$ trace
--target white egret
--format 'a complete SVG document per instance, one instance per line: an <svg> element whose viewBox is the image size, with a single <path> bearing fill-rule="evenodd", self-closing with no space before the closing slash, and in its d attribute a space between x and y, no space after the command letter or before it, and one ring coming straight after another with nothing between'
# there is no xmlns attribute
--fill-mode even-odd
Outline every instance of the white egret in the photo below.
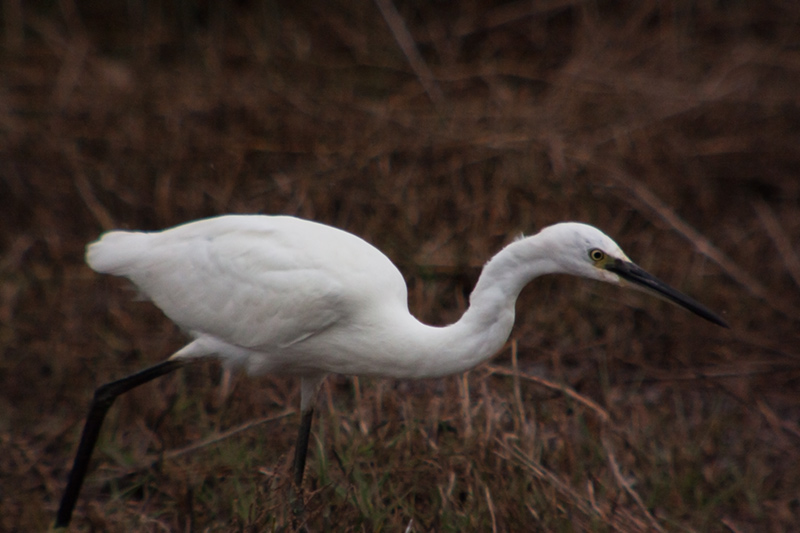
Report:
<svg viewBox="0 0 800 533"><path fill-rule="evenodd" d="M94 271L127 277L194 340L161 363L96 389L56 522L59 527L68 525L106 412L118 395L194 361L216 356L228 367L241 367L251 374L289 374L301 377L301 424L293 462L294 484L301 486L315 398L325 376L330 373L411 378L436 377L466 371L494 355L505 344L514 323L516 297L527 283L542 274L565 273L622 285L627 283L661 296L718 325L727 326L726 322L702 305L661 282L631 262L614 241L594 227L578 223L560 223L507 245L486 264L470 297L470 305L459 321L443 328L424 325L409 313L405 280L386 255L355 235L326 225L287 216L231 215L197 221L159 232L112 231L88 246L86 260Z"/></svg>

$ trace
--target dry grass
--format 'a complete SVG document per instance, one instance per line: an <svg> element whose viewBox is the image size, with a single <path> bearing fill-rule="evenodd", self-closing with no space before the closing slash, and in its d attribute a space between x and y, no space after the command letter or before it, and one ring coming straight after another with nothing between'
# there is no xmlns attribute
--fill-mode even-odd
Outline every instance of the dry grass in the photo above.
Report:
<svg viewBox="0 0 800 533"><path fill-rule="evenodd" d="M733 327L726 332L648 297L562 277L538 280L522 294L512 341L496 359L462 376L416 382L331 377L320 395L307 474L311 530L384 531L788 531L800 524L800 262L800 9L795 2L639 2L399 3L241 2L223 7L126 2L115 8L99 1L22 3L5 0L0 61L0 470L0 531L43 531L52 523L91 394L101 384L152 364L181 346L184 338L151 304L136 303L120 281L97 277L82 262L83 245L111 227L152 229L226 212L287 213L319 220L359 234L386 252L407 276L412 312L429 323L448 323L461 314L481 263L515 234L568 218L604 228L644 267L723 313ZM278 531L290 524L286 490L296 423L297 382L290 379L237 377L231 398L218 404L219 368L211 365L193 367L122 397L111 411L73 522L75 531Z"/></svg>

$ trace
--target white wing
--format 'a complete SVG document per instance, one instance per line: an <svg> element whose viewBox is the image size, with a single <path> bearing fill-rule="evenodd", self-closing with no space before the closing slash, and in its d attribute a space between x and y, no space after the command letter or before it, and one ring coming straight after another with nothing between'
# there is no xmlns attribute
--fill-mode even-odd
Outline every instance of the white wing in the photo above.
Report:
<svg viewBox="0 0 800 533"><path fill-rule="evenodd" d="M367 312L374 306L392 299L406 307L407 295L404 279L386 256L356 236L328 226L290 217L244 215L206 219L156 233L111 231L87 248L87 261L94 270L127 277L172 320L195 335L210 335L231 344L267 352L282 349L335 326L348 324L356 314Z"/></svg>

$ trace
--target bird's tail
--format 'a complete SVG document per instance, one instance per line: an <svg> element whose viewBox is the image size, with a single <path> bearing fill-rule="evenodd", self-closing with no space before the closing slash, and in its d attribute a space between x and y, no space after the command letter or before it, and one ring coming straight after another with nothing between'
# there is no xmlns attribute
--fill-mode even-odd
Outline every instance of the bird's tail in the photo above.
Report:
<svg viewBox="0 0 800 533"><path fill-rule="evenodd" d="M88 245L86 251L86 262L95 272L125 276L142 257L147 248L147 234L142 232L112 231L104 234L96 241Z"/></svg>

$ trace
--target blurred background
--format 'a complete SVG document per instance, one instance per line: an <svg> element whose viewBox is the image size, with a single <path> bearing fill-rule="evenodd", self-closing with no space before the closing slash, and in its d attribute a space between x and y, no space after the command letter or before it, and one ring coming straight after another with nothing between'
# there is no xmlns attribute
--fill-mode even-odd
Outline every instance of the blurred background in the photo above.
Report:
<svg viewBox="0 0 800 533"><path fill-rule="evenodd" d="M93 274L83 262L84 245L109 228L158 229L222 213L281 213L317 220L357 234L384 251L407 277L412 313L429 324L449 324L462 314L482 264L513 237L561 220L579 220L602 228L641 266L721 313L732 326L726 331L654 298L592 282L557 276L537 280L521 294L512 339L495 359L462 376L414 382L331 376L320 394L306 477L309 528L334 531L782 531L797 530L800 517L800 4L792 1L437 1L271 2L2 0L0 56L0 531L42 531L52 523L94 388L165 359L186 339L152 304L139 302L123 281ZM212 363L191 367L121 397L111 411L73 520L74 531L281 531L291 524L287 492L299 407L296 379L235 376L230 396L220 396L222 369Z"/></svg>

